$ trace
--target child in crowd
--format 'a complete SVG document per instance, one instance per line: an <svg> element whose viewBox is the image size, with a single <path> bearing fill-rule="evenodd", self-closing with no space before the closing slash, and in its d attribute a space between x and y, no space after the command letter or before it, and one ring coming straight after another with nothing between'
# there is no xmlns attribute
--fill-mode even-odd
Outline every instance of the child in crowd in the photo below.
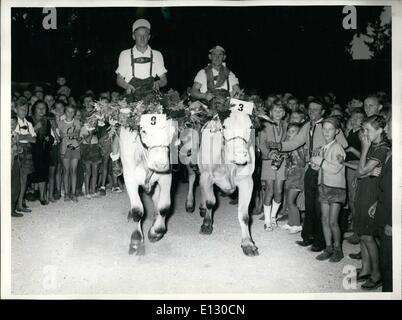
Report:
<svg viewBox="0 0 402 320"><path fill-rule="evenodd" d="M26 118L28 111L28 104L24 103L17 103L17 124L14 132L18 134L19 140L19 144L21 148L21 152L19 157L20 165L20 191L17 206L15 212L20 213L20 214L29 212L33 211L25 204L24 198L27 184L28 175L34 172L34 168L32 154L32 150L31 143L36 143L36 134L33 127L32 123L27 120Z"/></svg>
<svg viewBox="0 0 402 320"><path fill-rule="evenodd" d="M291 112L289 119L289 123L304 123L306 119L306 115L302 110L298 109L296 110Z"/></svg>
<svg viewBox="0 0 402 320"><path fill-rule="evenodd" d="M19 134L15 132L16 127L18 119L16 113L12 112L11 119L11 217L21 217L24 215L21 213L17 213L16 209L21 186L20 181L20 166L19 155L20 149L19 138Z"/></svg>
<svg viewBox="0 0 402 320"><path fill-rule="evenodd" d="M340 129L340 121L335 117L329 117L323 120L323 133L325 144L318 153L311 158L311 162L313 170L319 170L318 182L319 186L319 200L321 207L321 215L323 231L325 239L326 249L315 258L321 261L329 259L330 262L340 262L344 257L341 245L341 233L338 222L339 213L346 199L346 187L345 168L342 163L346 156L345 152L342 146L337 142L335 138Z"/></svg>
<svg viewBox="0 0 402 320"><path fill-rule="evenodd" d="M82 160L82 156L78 161L77 168L77 180L76 193L77 197L85 196L84 195L83 191L83 187L85 183L85 165ZM80 109L76 109L76 113L74 117L74 119L79 121L81 123L81 127L82 127L83 121L83 113Z"/></svg>
<svg viewBox="0 0 402 320"><path fill-rule="evenodd" d="M101 185L99 189L99 194L103 196L106 195L106 182L108 178L112 185L112 193L121 193L122 190L118 183L118 176L113 174L112 161L110 157L112 150L112 138L109 137L108 129L110 125L106 122L103 126L98 127L99 144L101 152L102 157L101 180Z"/></svg>
<svg viewBox="0 0 402 320"><path fill-rule="evenodd" d="M264 225L264 230L271 231L277 226L276 216L282 201L282 191L285 178L285 162L281 163L279 168L273 168L272 165L273 157L274 153L271 152L267 146L267 141L274 141L278 143L283 141L286 136L287 123L282 120L285 116L285 108L279 99L275 100L275 101L270 109L270 116L273 122L265 122L265 127L260 133L260 147L263 159L261 174L261 180L265 181L264 215L265 224Z"/></svg>
<svg viewBox="0 0 402 320"><path fill-rule="evenodd" d="M293 123L293 124L297 123L302 124L305 122L306 118L306 113L299 109L294 110L296 111L292 111L289 117L289 123ZM286 200L278 213L278 221L286 219L286 213L289 209ZM298 197L297 200L298 203L303 203L302 208L304 211L304 193L300 192ZM284 187L284 197L285 201L288 197L288 188ZM287 229L288 225L286 224L282 227L286 229Z"/></svg>
<svg viewBox="0 0 402 320"><path fill-rule="evenodd" d="M302 230L300 213L296 201L300 193L304 188L304 174L306 162L305 161L305 149L301 147L292 151L291 151L286 159L285 188L285 203L288 209L288 223L283 226L284 229L288 229L290 234L298 233ZM301 123L289 123L287 130L286 141L292 140L298 133L302 125Z"/></svg>
<svg viewBox="0 0 402 320"><path fill-rule="evenodd" d="M63 172L64 168L60 156L60 148L61 142L60 131L58 127L58 123L65 120L65 110L66 104L61 100L57 100L54 104L51 110L55 117L55 121L54 130L55 141L52 147L51 151L51 155L52 161L55 165L55 184L54 200L58 201L61 197L61 189Z"/></svg>
<svg viewBox="0 0 402 320"><path fill-rule="evenodd" d="M375 289L382 285L381 273L380 270L378 246L375 237L379 236L375 221L375 217L369 209L375 202L378 197L379 187L379 177L370 176L376 168L382 168L384 164L390 148L385 136L384 130L386 123L385 119L379 115L372 115L364 120L363 125L364 133L361 140L361 153L357 173L359 180L358 189L356 194L355 207L355 229L360 238L360 242L362 262L362 268L357 277L357 282L366 281L361 287L365 289Z"/></svg>
<svg viewBox="0 0 402 320"><path fill-rule="evenodd" d="M89 128L84 125L81 129L80 135L83 139L81 145L81 160L85 166L85 198L90 199L96 196L96 185L98 174L98 167L102 160L98 143L98 138L94 128Z"/></svg>
<svg viewBox="0 0 402 320"><path fill-rule="evenodd" d="M348 196L348 205L350 213L351 227L353 231L353 229L354 205L356 191L357 187L357 183L356 170L359 162L361 149L360 133L361 127L365 114L362 108L355 108L352 112L349 120L350 128L347 134L348 147L346 149L346 160L345 158L346 173ZM359 239L355 233L347 240L353 244L359 243Z"/></svg>
<svg viewBox="0 0 402 320"><path fill-rule="evenodd" d="M58 122L58 127L61 139L60 150L60 157L61 157L64 169L64 189L65 193L64 198L65 201L71 200L75 202L79 202L76 196L77 172L76 172L78 161L80 158L80 135L81 125L79 121L73 118L77 110L68 104L65 109L65 119Z"/></svg>

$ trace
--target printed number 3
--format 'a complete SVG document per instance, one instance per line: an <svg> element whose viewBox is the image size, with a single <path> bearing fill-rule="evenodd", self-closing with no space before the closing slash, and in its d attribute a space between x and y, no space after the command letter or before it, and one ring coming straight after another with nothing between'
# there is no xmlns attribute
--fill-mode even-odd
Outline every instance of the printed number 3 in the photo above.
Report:
<svg viewBox="0 0 402 320"><path fill-rule="evenodd" d="M243 104L239 104L238 112L239 111L243 111L244 105Z"/></svg>
<svg viewBox="0 0 402 320"><path fill-rule="evenodd" d="M156 123L156 118L157 117L153 116L151 118L151 125L155 125Z"/></svg>

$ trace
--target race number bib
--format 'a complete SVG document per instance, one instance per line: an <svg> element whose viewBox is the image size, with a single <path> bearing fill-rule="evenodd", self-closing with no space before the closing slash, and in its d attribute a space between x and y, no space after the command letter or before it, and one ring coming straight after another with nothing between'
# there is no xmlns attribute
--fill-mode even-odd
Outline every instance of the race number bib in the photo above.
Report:
<svg viewBox="0 0 402 320"><path fill-rule="evenodd" d="M254 107L254 103L253 102L243 101L238 99L232 98L231 97L230 104L233 105L231 108L232 111L240 112L244 113L248 115L251 115Z"/></svg>
<svg viewBox="0 0 402 320"><path fill-rule="evenodd" d="M141 116L140 123L140 127L163 128L166 126L167 121L166 116L166 114L144 114L142 115Z"/></svg>

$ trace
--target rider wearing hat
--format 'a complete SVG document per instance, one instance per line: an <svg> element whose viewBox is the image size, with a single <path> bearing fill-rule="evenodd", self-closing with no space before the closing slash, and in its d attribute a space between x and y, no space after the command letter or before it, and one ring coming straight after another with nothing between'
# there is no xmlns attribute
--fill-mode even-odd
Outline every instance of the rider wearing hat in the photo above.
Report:
<svg viewBox="0 0 402 320"><path fill-rule="evenodd" d="M150 33L151 25L146 19L137 19L132 26L132 35L136 45L130 49L124 50L120 53L119 60L119 65L116 71L117 77L116 81L118 86L126 90L126 93L136 100L141 99L151 92L167 85L166 71L162 54L158 51L151 49L148 43L151 37ZM156 76L160 79L155 80Z"/></svg>
<svg viewBox="0 0 402 320"><path fill-rule="evenodd" d="M211 62L208 66L198 72L195 78L191 93L192 98L203 101L210 102L218 93L225 92L231 96L240 91L239 82L237 78L226 66L224 62L226 58L226 53L224 48L218 45L210 50L208 56Z"/></svg>

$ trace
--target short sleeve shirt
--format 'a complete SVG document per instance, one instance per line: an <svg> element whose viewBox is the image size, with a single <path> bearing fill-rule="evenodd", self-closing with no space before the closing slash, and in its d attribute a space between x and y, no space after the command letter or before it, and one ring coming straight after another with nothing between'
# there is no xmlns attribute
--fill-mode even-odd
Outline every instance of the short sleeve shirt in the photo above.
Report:
<svg viewBox="0 0 402 320"><path fill-rule="evenodd" d="M384 163L387 156L387 154L389 150L389 146L384 140L383 142L376 144L372 144L368 152L367 157L367 161L372 160L377 161L379 162L378 167L381 167Z"/></svg>
<svg viewBox="0 0 402 320"><path fill-rule="evenodd" d="M143 54L134 45L133 52L134 58L145 57L151 58L151 49L153 54L152 77L160 76L168 72L164 65L164 60L162 54L158 51L154 50L153 51L149 45L147 49ZM122 51L119 56L118 67L115 72L121 75L127 83L133 78L131 60L131 49L127 49ZM139 79L147 79L150 75L150 62L145 63L136 63L134 69L135 77Z"/></svg>
<svg viewBox="0 0 402 320"><path fill-rule="evenodd" d="M202 93L206 93L207 91L207 78L206 73L204 69L201 69L197 74L194 80L194 82L201 84L200 92ZM230 91L232 91L234 85L238 85L239 84L239 80L238 79L234 74L234 73L230 71L229 75L229 79ZM218 89L227 89L227 82L225 81L221 87L217 88ZM219 72L213 68L212 69L213 76L215 76L219 75Z"/></svg>
<svg viewBox="0 0 402 320"><path fill-rule="evenodd" d="M32 137L36 137L36 134L33 127L32 123L28 121L28 120L24 118L23 120L19 118L18 117L17 124L17 125L14 131L16 133L23 135L31 134ZM30 143L26 140L21 140L18 142L23 143Z"/></svg>

